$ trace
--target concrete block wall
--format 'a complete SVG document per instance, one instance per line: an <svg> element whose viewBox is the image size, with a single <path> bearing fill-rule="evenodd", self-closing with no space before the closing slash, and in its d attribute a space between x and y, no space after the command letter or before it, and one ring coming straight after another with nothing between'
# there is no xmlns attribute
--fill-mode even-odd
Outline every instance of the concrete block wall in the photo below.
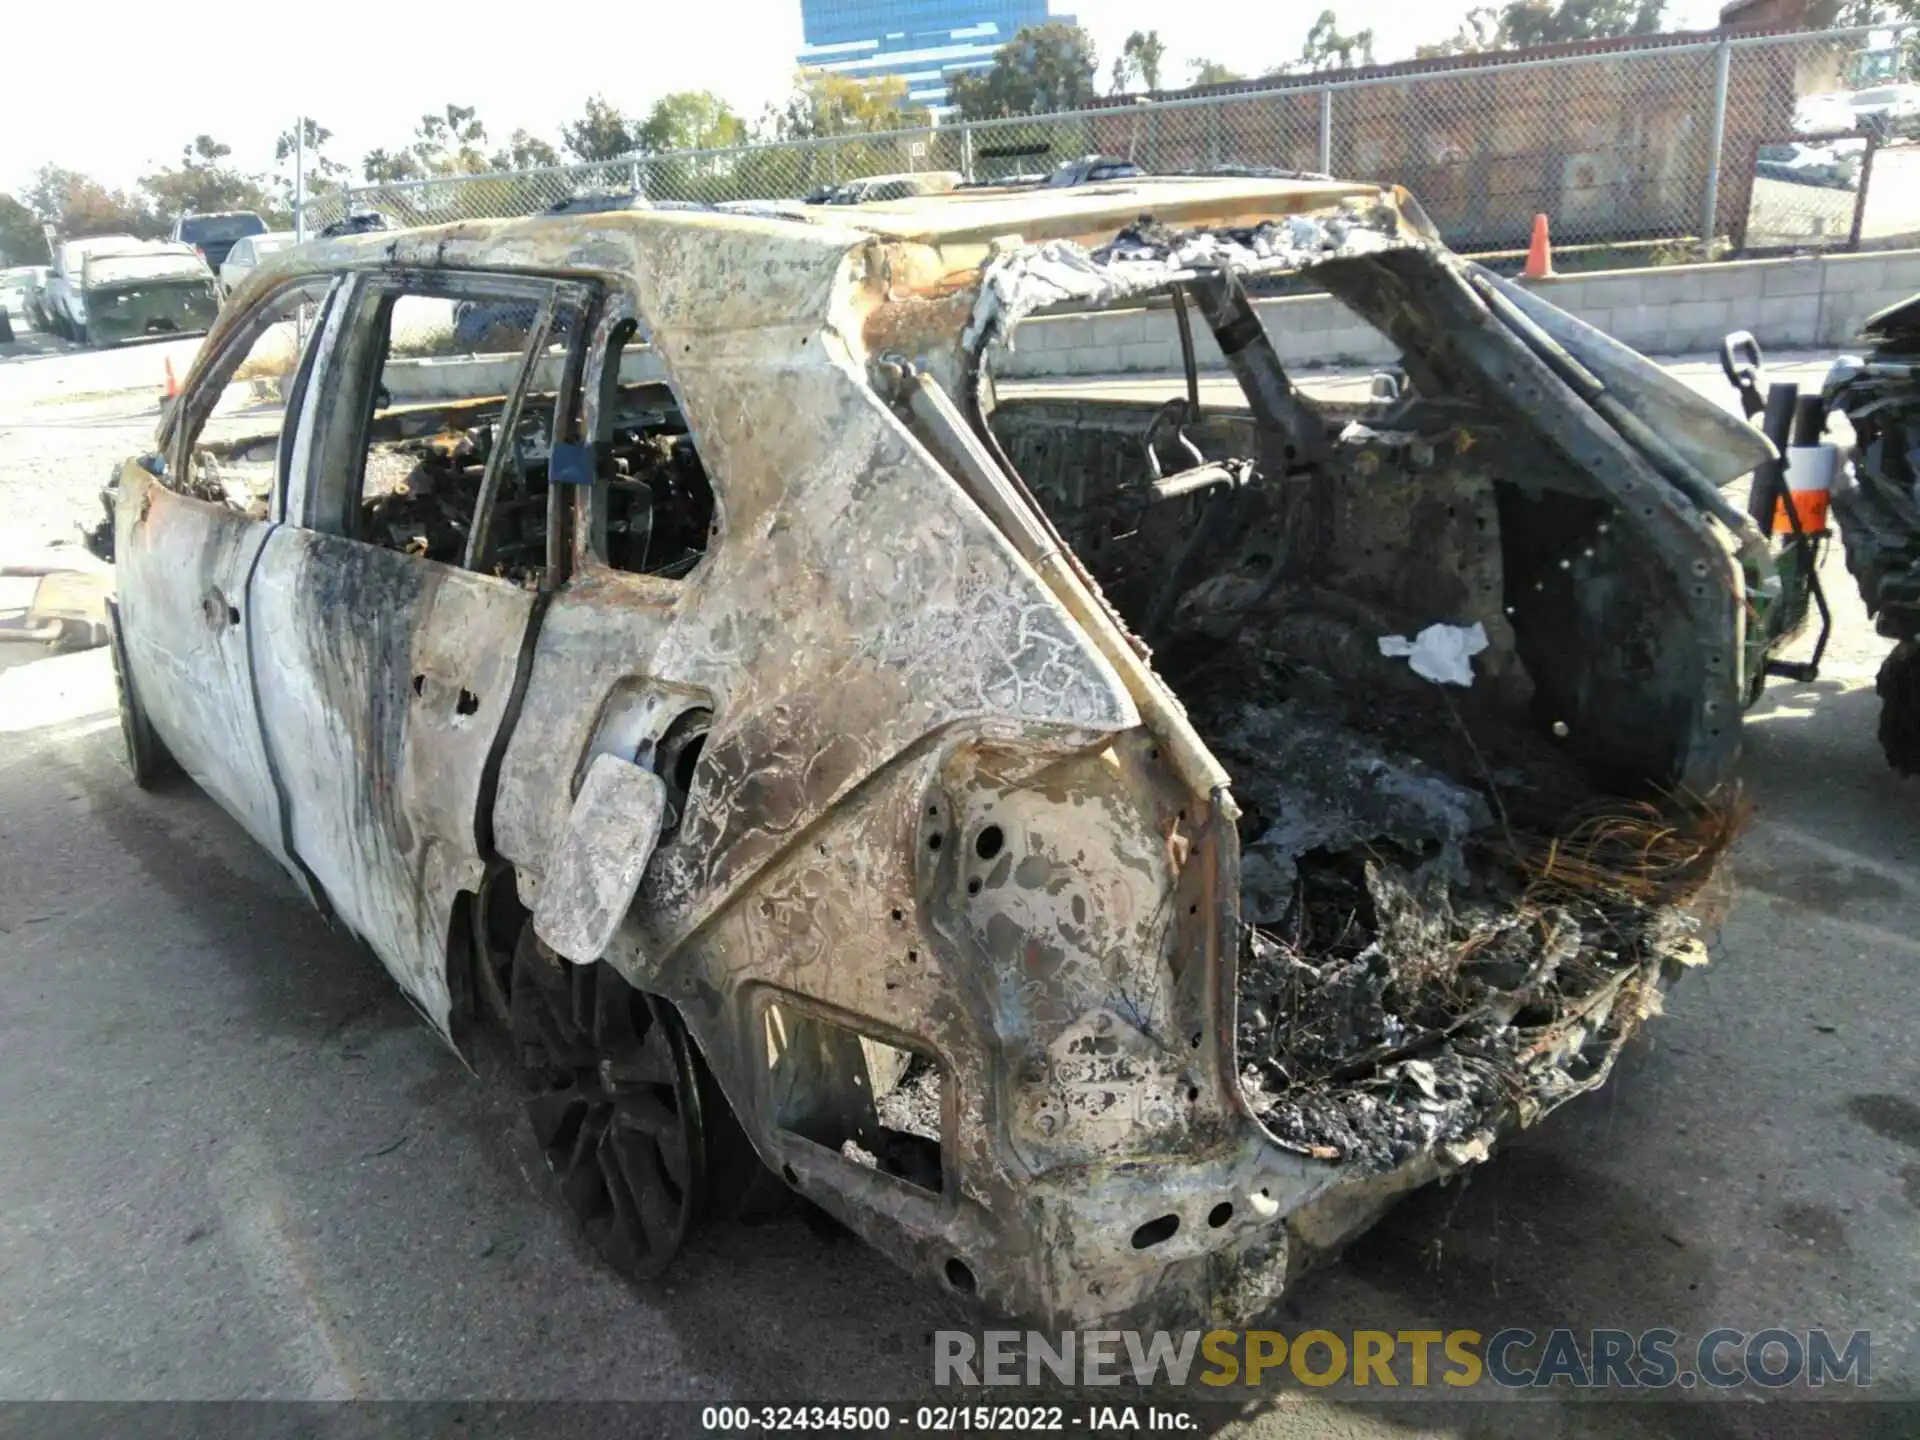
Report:
<svg viewBox="0 0 1920 1440"><path fill-rule="evenodd" d="M508 393L516 381L520 362L515 355L502 358L466 356L412 358L389 361L382 372L382 381L395 403L426 403ZM657 382L667 378L664 366L650 346L631 345L621 353L620 378L626 383ZM533 391L557 389L564 357L552 354L539 360L532 386ZM1173 368L1178 369L1180 363L1176 352Z"/></svg>
<svg viewBox="0 0 1920 1440"><path fill-rule="evenodd" d="M1868 315L1920 291L1920 249L1588 273L1530 282L1544 297L1645 354L1667 356L1712 352L1732 329L1750 329L1768 350L1846 348ZM1177 329L1170 308L1148 308L1031 319L1015 332L1015 348L996 369L1008 379L1175 372L1181 363ZM1283 362L1291 366L1388 363L1395 348L1340 302L1326 294L1259 301L1257 308ZM1210 335L1196 316L1196 351L1201 369L1218 370L1225 365Z"/></svg>

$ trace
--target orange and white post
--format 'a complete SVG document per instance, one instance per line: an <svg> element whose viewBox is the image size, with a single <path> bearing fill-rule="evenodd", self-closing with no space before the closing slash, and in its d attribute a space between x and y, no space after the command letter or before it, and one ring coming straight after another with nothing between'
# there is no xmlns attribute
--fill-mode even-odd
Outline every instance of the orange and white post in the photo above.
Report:
<svg viewBox="0 0 1920 1440"><path fill-rule="evenodd" d="M1772 528L1776 536L1793 534L1796 529L1810 537L1825 536L1829 527L1829 504L1839 457L1838 447L1830 444L1793 445L1787 448L1783 490L1777 499Z"/></svg>

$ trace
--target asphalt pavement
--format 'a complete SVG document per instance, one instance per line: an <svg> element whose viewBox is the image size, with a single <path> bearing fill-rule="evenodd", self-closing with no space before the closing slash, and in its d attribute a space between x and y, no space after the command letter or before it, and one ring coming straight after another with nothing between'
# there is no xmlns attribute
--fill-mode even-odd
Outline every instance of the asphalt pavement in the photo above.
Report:
<svg viewBox="0 0 1920 1440"><path fill-rule="evenodd" d="M187 782L136 791L121 764L107 657L98 650L0 670L0 1250L0 1399L953 1401L931 1388L933 1331L982 1323L859 1244L802 1218L704 1230L664 1282L627 1285L598 1265L555 1202L496 1043L459 1058L420 1022L370 955L328 929L242 831ZM1920 786L1887 771L1874 742L1873 674L1882 653L1835 555L1825 571L1843 627L1817 685L1774 684L1750 719L1747 774L1756 812L1711 920L1713 964L1682 981L1603 1089L1564 1108L1453 1186L1421 1192L1288 1298L1270 1322L1282 1329L1550 1328L1871 1330L1873 1397L1913 1399L1920 1369ZM1526 1403L1352 1405L1290 1384L1206 1428L1258 1435L1912 1435L1912 1412L1864 1401L1829 1409L1748 1389L1658 1405L1595 1403L1554 1388ZM0 382L0 420L62 414L61 385ZM0 443L52 450L42 487L82 430L50 429ZM92 450L63 484L83 496L100 481ZM58 1421L0 1410L0 1423L59 1433ZM608 1411L607 1434L648 1428Z"/></svg>

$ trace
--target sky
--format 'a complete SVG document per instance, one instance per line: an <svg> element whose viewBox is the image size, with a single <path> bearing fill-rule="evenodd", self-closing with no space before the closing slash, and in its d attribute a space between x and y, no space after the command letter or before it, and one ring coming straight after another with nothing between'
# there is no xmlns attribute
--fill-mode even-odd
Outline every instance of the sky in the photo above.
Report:
<svg viewBox="0 0 1920 1440"><path fill-rule="evenodd" d="M85 39L66 42L68 64L42 52L39 64L12 66L0 93L0 191L20 187L42 163L59 164L121 187L176 159L189 138L204 131L232 147L234 163L247 170L270 169L274 138L304 112L336 132L328 152L355 169L366 150L407 144L421 114L449 103L477 106L491 140L504 141L518 126L557 143L558 128L598 92L628 113L643 113L668 90L712 89L749 118L787 93L801 39L799 0L570 0L557 9L505 0L469 0L457 6L342 0L314 9L267 6L221 11L218 23L192 23L193 12L126 0L103 0L88 7ZM1094 38L1103 76L1130 30L1156 28L1168 50L1162 84L1183 83L1189 61L1203 56L1253 74L1297 55L1306 31L1329 0L1222 7L1169 6L1165 0L1053 0L1053 11L1073 14ZM1343 29L1374 28L1378 60L1407 58L1415 46L1453 33L1470 0L1411 5L1405 0L1332 0ZM1670 28L1712 25L1721 0L1668 0Z"/></svg>

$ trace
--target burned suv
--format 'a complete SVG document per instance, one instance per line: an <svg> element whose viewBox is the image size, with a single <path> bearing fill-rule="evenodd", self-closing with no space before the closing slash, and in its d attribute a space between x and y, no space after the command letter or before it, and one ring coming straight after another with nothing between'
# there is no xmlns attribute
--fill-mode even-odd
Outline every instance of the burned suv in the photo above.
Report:
<svg viewBox="0 0 1920 1440"><path fill-rule="evenodd" d="M116 482L114 652L136 776L177 765L220 801L338 926L363 939L451 1044L488 1016L510 1027L534 1130L587 1234L624 1271L657 1271L703 1214L795 1190L933 1284L1057 1326L1248 1317L1407 1190L1484 1159L1500 1135L1599 1083L1674 971L1702 955L1682 906L1710 873L1730 833L1751 620L1773 593L1764 542L1717 489L1770 456L1765 440L1583 324L1449 254L1403 191L1244 177L925 197L783 217L640 209L346 237L271 258L235 292L158 437ZM995 369L1034 312L1064 305L1177 323L1188 373L1150 402L996 386ZM1318 397L1289 376L1247 283L1303 271L1398 345L1402 371L1356 399ZM527 306L529 324L477 355L452 340L459 306ZM1205 404L1196 367L1217 355L1238 394Z"/></svg>

